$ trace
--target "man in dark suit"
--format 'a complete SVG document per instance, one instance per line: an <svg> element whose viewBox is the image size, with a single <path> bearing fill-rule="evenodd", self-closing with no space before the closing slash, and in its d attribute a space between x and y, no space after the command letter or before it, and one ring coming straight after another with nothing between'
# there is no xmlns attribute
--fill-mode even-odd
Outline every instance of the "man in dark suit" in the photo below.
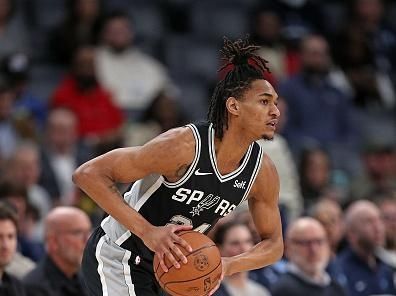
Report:
<svg viewBox="0 0 396 296"><path fill-rule="evenodd" d="M83 296L87 295L84 285L79 274L80 266L84 247L91 230L91 223L87 215L79 209L71 207L57 207L50 212L47 217L45 223L45 241L47 254L37 267L24 278L24 282L29 291L29 296Z"/></svg>

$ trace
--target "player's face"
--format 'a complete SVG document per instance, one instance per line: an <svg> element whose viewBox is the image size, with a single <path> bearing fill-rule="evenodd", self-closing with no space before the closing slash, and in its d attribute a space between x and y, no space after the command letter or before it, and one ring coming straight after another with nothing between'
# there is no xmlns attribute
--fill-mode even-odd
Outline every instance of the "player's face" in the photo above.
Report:
<svg viewBox="0 0 396 296"><path fill-rule="evenodd" d="M241 127L245 133L253 136L253 138L257 140L261 138L271 140L274 135L280 114L278 107L277 109L278 96L271 84L265 80L254 80L251 84L249 89L245 93L242 99L238 101L239 106L241 107L240 112Z"/></svg>
<svg viewBox="0 0 396 296"><path fill-rule="evenodd" d="M12 221L8 220L0 220L0 270L10 263L16 251L17 241L17 230L15 225Z"/></svg>

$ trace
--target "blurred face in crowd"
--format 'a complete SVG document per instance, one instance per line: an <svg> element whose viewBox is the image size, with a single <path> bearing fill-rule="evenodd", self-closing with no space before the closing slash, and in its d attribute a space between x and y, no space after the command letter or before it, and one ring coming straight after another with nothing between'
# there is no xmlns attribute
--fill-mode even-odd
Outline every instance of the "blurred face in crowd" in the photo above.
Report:
<svg viewBox="0 0 396 296"><path fill-rule="evenodd" d="M79 209L68 207L58 207L48 214L46 221L46 244L49 254L54 261L63 271L71 276L78 270L81 264L84 248L91 231L91 223L87 215Z"/></svg>
<svg viewBox="0 0 396 296"><path fill-rule="evenodd" d="M393 165L395 155L394 152L389 149L388 152L385 148L382 152L379 148L379 150L366 153L363 158L365 167L368 174L374 180L385 178L394 174L394 169Z"/></svg>
<svg viewBox="0 0 396 296"><path fill-rule="evenodd" d="M11 5L10 0L0 0L0 25L1 25L5 22L6 22L11 12Z"/></svg>
<svg viewBox="0 0 396 296"><path fill-rule="evenodd" d="M253 247L253 239L250 231L248 227L244 225L235 225L228 229L225 234L223 243L220 247L220 251L222 256L227 257L235 256L247 251Z"/></svg>
<svg viewBox="0 0 396 296"><path fill-rule="evenodd" d="M75 147L77 139L77 119L75 115L71 111L64 109L56 109L51 112L48 118L47 127L47 131L48 143L50 147L58 153L70 153L73 148Z"/></svg>
<svg viewBox="0 0 396 296"><path fill-rule="evenodd" d="M314 219L310 218L300 218L291 225L289 227L286 240L287 241L286 250L286 254L289 260L301 269L305 273L310 276L315 277L323 274L323 272L328 263L330 256L330 250L325 231L322 225Z"/></svg>
<svg viewBox="0 0 396 296"><path fill-rule="evenodd" d="M95 19L99 14L99 4L98 0L77 0L75 8L76 14L80 19L80 20L90 22L94 21Z"/></svg>
<svg viewBox="0 0 396 296"><path fill-rule="evenodd" d="M132 44L133 40L133 33L130 21L125 17L119 17L111 19L107 22L104 28L103 37L104 44L108 46L115 52L121 52L128 48Z"/></svg>
<svg viewBox="0 0 396 296"><path fill-rule="evenodd" d="M356 0L355 3L355 12L356 14L361 20L370 24L378 23L381 19L383 14L383 4L381 0Z"/></svg>
<svg viewBox="0 0 396 296"><path fill-rule="evenodd" d="M380 211L373 203L366 201L357 201L348 208L346 215L346 220L347 238L352 249L369 254L373 253L377 247L384 245L385 235L385 230L383 222L381 219Z"/></svg>
<svg viewBox="0 0 396 296"><path fill-rule="evenodd" d="M326 232L329 243L332 250L335 252L339 243L342 238L344 233L344 229L342 219L342 210L338 203L332 200L324 200L317 203L315 211L314 218L318 220L323 226Z"/></svg>
<svg viewBox="0 0 396 296"><path fill-rule="evenodd" d="M16 251L17 243L17 230L16 226L13 221L7 219L3 219L5 220L0 220L0 270L4 270L4 269L11 261Z"/></svg>
<svg viewBox="0 0 396 296"><path fill-rule="evenodd" d="M327 41L322 37L313 35L309 36L302 40L301 51L301 56L302 66L304 70L310 73L319 74L326 74L330 68L331 62L328 45Z"/></svg>
<svg viewBox="0 0 396 296"><path fill-rule="evenodd" d="M326 153L320 150L313 150L307 157L305 166L303 179L305 177L306 181L311 187L316 188L322 188L328 184L330 171L330 166L329 159Z"/></svg>
<svg viewBox="0 0 396 296"><path fill-rule="evenodd" d="M76 78L78 87L82 90L90 88L96 86L97 82L96 78L95 59L95 52L93 47L85 46L87 47L82 47L77 49L74 55L73 66L72 70L75 78Z"/></svg>
<svg viewBox="0 0 396 296"><path fill-rule="evenodd" d="M382 219L384 223L385 228L386 244L386 248L393 249L391 250L396 250L396 198L390 198L384 200L380 202L379 207L381 214Z"/></svg>
<svg viewBox="0 0 396 296"><path fill-rule="evenodd" d="M32 146L27 145L18 148L14 153L10 160L8 170L10 178L9 182L15 182L28 187L37 183L40 175L40 163L39 154L36 148Z"/></svg>
<svg viewBox="0 0 396 296"><path fill-rule="evenodd" d="M279 40L281 32L281 25L280 20L277 14L273 12L269 11L262 11L257 17L256 28L256 32L261 41L271 43Z"/></svg>
<svg viewBox="0 0 396 296"><path fill-rule="evenodd" d="M14 102L14 93L10 90L0 90L0 122L3 120L8 119L10 116L12 111L12 107Z"/></svg>

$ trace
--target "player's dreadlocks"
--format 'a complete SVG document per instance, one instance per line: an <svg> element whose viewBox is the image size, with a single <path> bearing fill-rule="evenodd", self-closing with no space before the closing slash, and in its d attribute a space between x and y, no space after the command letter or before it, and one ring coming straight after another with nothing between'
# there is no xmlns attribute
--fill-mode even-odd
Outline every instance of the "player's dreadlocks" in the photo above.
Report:
<svg viewBox="0 0 396 296"><path fill-rule="evenodd" d="M266 64L269 63L255 53L260 47L251 44L248 36L244 39L239 39L233 42L224 36L224 43L223 48L220 52L225 63L218 71L222 71L230 67L231 68L226 75L224 79L218 82L214 91L210 104L208 114L208 119L213 125L217 137L222 139L224 132L224 128L228 129L228 113L226 107L226 100L230 97L241 98L244 93L250 86L251 82L260 79L264 79L264 73L270 71Z"/></svg>

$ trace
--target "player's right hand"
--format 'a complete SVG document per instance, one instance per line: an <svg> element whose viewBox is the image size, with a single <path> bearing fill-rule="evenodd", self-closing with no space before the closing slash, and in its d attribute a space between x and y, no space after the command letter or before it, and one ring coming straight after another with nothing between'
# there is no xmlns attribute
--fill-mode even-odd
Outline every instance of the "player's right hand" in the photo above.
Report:
<svg viewBox="0 0 396 296"><path fill-rule="evenodd" d="M189 252L192 252L192 247L183 239L176 234L177 232L184 231L193 229L191 225L167 225L162 227L157 227L153 226L149 231L145 233L142 239L146 246L155 253L159 260L161 268L166 272L168 272L168 269L166 265L164 260L165 256L176 268L180 268L179 260L185 264L187 263L187 257L183 254L179 248L180 246Z"/></svg>

